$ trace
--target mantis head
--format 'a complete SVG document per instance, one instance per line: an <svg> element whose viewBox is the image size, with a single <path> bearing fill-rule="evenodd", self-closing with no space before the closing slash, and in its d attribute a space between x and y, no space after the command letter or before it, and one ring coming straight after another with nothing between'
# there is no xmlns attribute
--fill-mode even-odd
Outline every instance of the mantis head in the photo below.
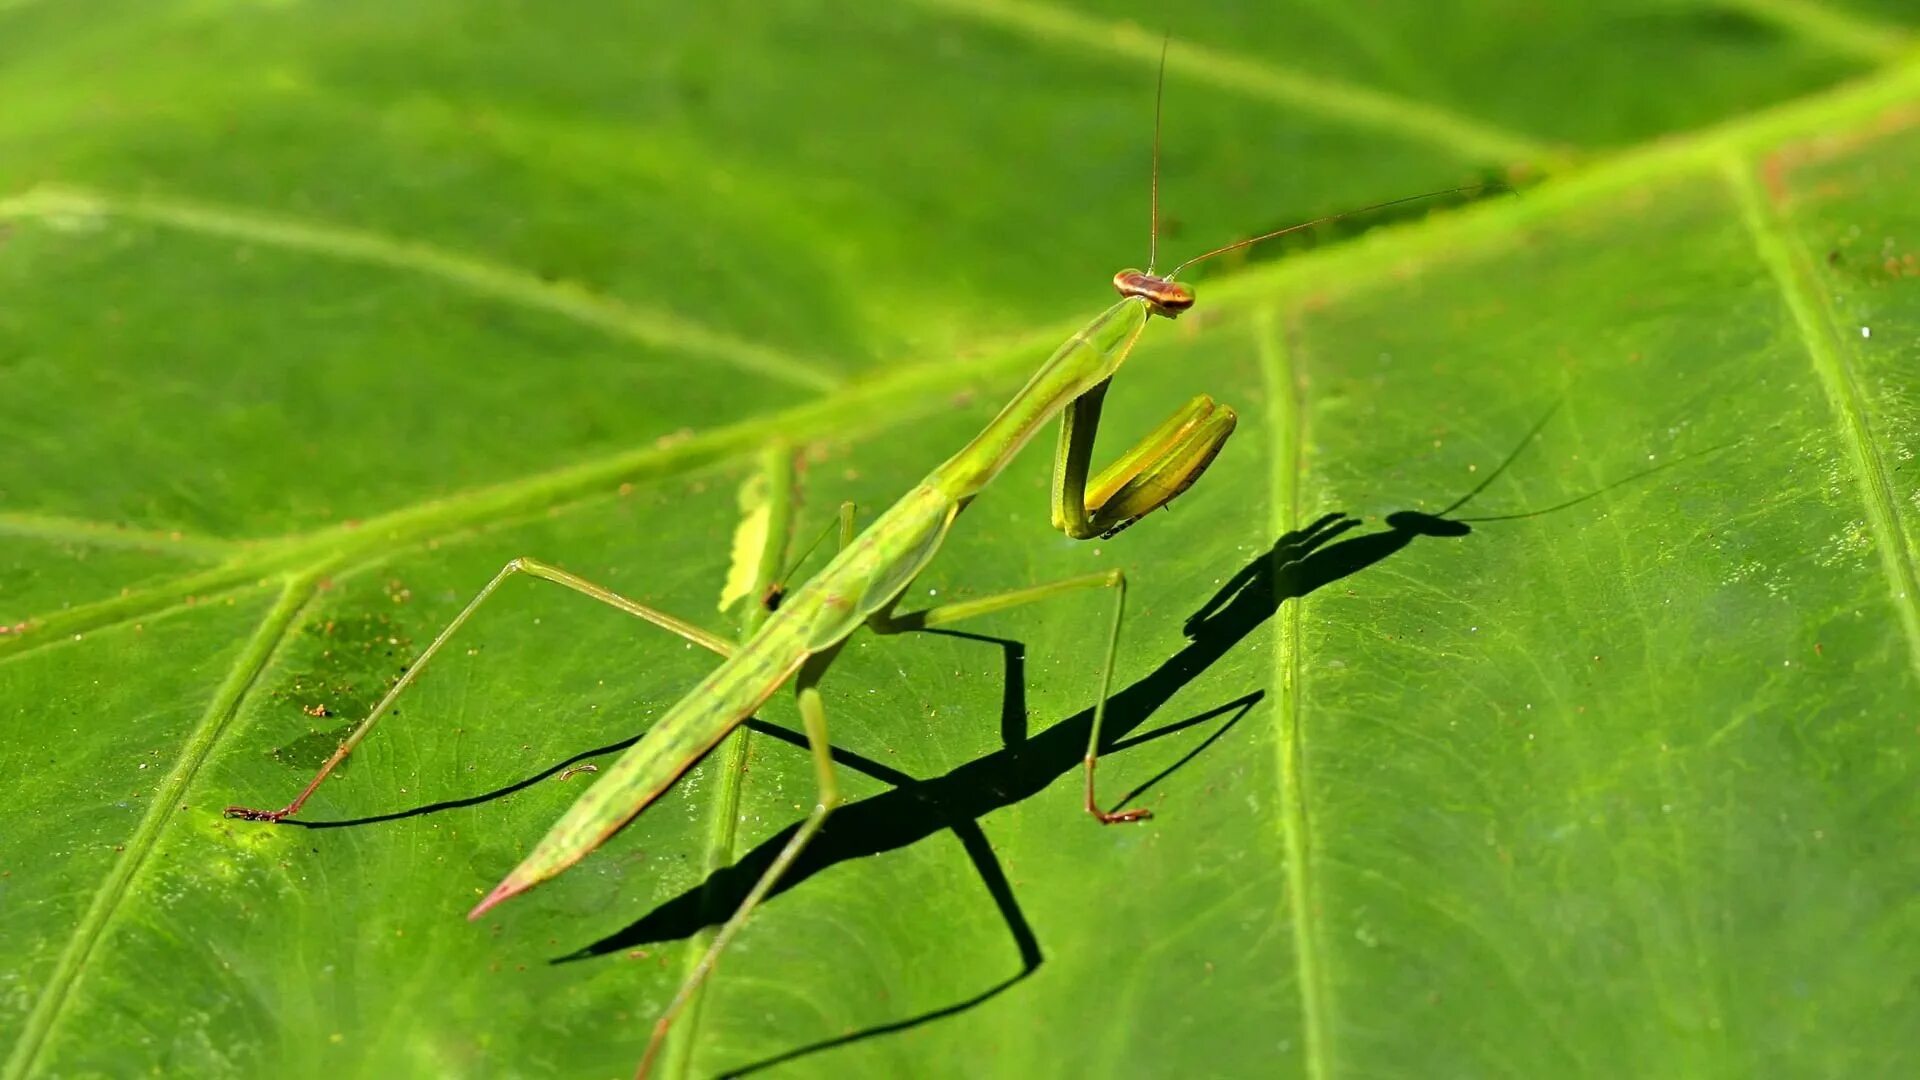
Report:
<svg viewBox="0 0 1920 1080"><path fill-rule="evenodd" d="M1122 297L1135 297L1145 300L1151 312L1172 320L1193 305L1195 297L1191 289L1172 280L1134 269L1126 269L1117 273L1112 280L1115 288Z"/></svg>

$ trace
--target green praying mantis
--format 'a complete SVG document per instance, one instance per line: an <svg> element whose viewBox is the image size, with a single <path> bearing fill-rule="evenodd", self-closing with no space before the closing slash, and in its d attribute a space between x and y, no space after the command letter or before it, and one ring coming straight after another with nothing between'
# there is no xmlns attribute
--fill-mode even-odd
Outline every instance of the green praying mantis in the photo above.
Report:
<svg viewBox="0 0 1920 1080"><path fill-rule="evenodd" d="M1174 320L1195 303L1192 289L1176 280L1181 271L1221 254L1354 214L1473 188L1456 188L1403 198L1278 229L1210 250L1157 276L1160 96L1156 91L1149 261L1145 270L1124 269L1112 279L1120 298L1059 347L979 434L857 534L852 506L841 507L838 552L820 572L780 600L745 641L736 643L544 562L525 557L510 560L430 643L289 804L275 811L228 806L227 817L274 823L297 814L321 783L364 739L451 638L504 582L520 573L567 587L653 624L719 655L721 663L674 705L565 812L527 857L470 911L470 919L573 866L647 808L699 759L791 681L818 782L814 807L684 979L654 1026L636 1074L646 1077L672 1024L751 915L842 801L830 752L822 679L851 635L864 627L882 635L938 627L1083 590L1110 590L1111 616L1084 761L1084 808L1100 824L1134 823L1151 816L1146 809L1104 812L1094 794L1096 764L1125 608L1127 578L1119 568L905 613L895 611L907 587L932 560L961 511L1004 470L1024 446L1057 417L1062 419L1051 495L1051 525L1075 540L1112 536L1178 497L1201 477L1235 429L1236 412L1204 395L1190 401L1109 466L1089 479L1095 437L1109 385L1154 315Z"/></svg>

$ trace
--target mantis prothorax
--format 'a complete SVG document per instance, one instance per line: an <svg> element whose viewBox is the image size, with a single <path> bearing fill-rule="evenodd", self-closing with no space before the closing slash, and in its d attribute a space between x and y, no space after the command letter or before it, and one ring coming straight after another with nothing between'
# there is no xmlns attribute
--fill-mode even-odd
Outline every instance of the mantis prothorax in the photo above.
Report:
<svg viewBox="0 0 1920 1080"><path fill-rule="evenodd" d="M1229 251L1347 216L1336 214L1250 237L1191 258L1163 276L1157 275L1159 110L1157 94L1148 268L1123 270L1112 279L1120 298L1057 349L978 435L855 536L850 512L843 513L839 551L820 572L793 591L781 594L758 630L738 645L553 566L528 558L513 558L438 635L290 804L274 811L229 806L227 817L275 823L296 814L322 781L345 759L452 636L506 579L522 573L560 584L661 627L722 657L723 661L597 779L517 866L470 912L469 919L561 872L587 855L650 805L683 773L791 680L817 775L817 802L798 830L720 930L658 1019L637 1073L646 1076L672 1023L753 911L842 801L830 754L821 679L850 635L864 626L882 634L936 627L1084 589L1111 590L1112 612L1085 758L1085 811L1103 825L1147 819L1148 810L1103 811L1095 795L1095 767L1124 611L1126 577L1118 568L905 614L894 610L904 591L936 553L957 516L1049 422L1062 419L1052 487L1052 525L1075 540L1112 536L1177 497L1201 477L1235 428L1234 410L1197 396L1090 481L1089 468L1104 395L1152 316L1174 319L1193 305L1194 293L1175 278L1183 269ZM1350 214L1474 188L1456 188L1381 203Z"/></svg>

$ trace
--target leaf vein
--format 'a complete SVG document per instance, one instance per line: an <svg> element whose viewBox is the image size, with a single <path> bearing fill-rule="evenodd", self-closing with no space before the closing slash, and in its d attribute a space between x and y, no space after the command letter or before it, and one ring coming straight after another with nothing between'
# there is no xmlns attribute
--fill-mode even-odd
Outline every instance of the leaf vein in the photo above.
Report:
<svg viewBox="0 0 1920 1080"><path fill-rule="evenodd" d="M74 606L30 621L28 633L0 637L0 662L70 634L112 625L182 601L321 562L350 566L438 537L606 493L620 483L659 479L742 457L774 438L806 438L826 433L853 438L874 429L908 423L947 404L945 391L996 378L1035 359L1034 347L1023 344L973 364L920 365L835 396L812 399L799 407L717 428L681 441L630 449L396 509L352 526L341 525L258 543L227 563L106 600Z"/></svg>
<svg viewBox="0 0 1920 1080"><path fill-rule="evenodd" d="M1912 47L1913 37L1908 28L1825 6L1817 6L1801 0L1720 0L1723 4L1770 23L1798 37L1847 55L1874 62L1891 62L1899 59Z"/></svg>
<svg viewBox="0 0 1920 1080"><path fill-rule="evenodd" d="M203 715L190 733L173 770L160 782L146 811L76 926L0 1075L11 1080L28 1075L97 945L101 942L132 882L152 854L162 832L179 807L179 801L285 635L314 593L316 578L310 573L285 580L279 597L241 651Z"/></svg>
<svg viewBox="0 0 1920 1080"><path fill-rule="evenodd" d="M34 513L0 513L0 534L31 539L68 542L98 547L153 551L205 561L227 558L241 547L238 543L218 538L194 535L171 530L154 530L133 528L118 524Z"/></svg>
<svg viewBox="0 0 1920 1080"><path fill-rule="evenodd" d="M180 198L123 195L69 187L42 186L0 201L0 219L106 216L135 220L193 233L233 239L412 273L448 282L478 294L561 317L623 339L668 352L703 356L746 371L810 390L832 389L841 380L816 364L765 345L738 338L650 305L645 312L573 283L548 280L516 268L415 241L342 225Z"/></svg>
<svg viewBox="0 0 1920 1080"><path fill-rule="evenodd" d="M1332 1074L1328 1021L1329 1004L1322 942L1314 918L1310 819L1305 791L1300 702L1300 598L1295 598L1280 615L1273 656L1276 707L1280 826L1287 867L1287 903L1302 1013L1304 1073L1311 1080L1323 1080ZM1284 328L1269 306L1256 315L1256 343L1265 391L1271 468L1269 533L1278 538L1300 527L1299 503L1305 411L1283 339ZM1283 557L1278 546L1271 557L1277 561Z"/></svg>
<svg viewBox="0 0 1920 1080"><path fill-rule="evenodd" d="M1702 170L1735 153L1832 127L1836 123L1882 112L1920 92L1920 64L1908 64L1835 90L1823 91L1741 119L1628 151L1600 165L1531 190L1525 198L1376 230L1358 241L1340 243L1234 276L1209 293L1209 306L1217 312L1273 301L1277 295L1310 288L1324 294L1393 277L1425 257L1459 257L1465 249L1499 242L1533 221L1640 185ZM907 409L943 392L997 378L1078 327L1076 319L1013 338L1007 346L969 365L940 361L911 365L790 410L744 420L694 437L681 445L683 456L658 446L629 450L496 485L406 506L368 522L363 538L388 530L410 540L434 535L499 516L585 496L604 483L669 475L742 453L752 441L783 433L805 436L872 419L875 404ZM225 567L107 601L77 606L33 622L32 633L0 640L0 659L43 641L41 630L88 630L178 602L195 592L233 587L263 573L306 564L318 547L358 557L378 548L367 540L349 541L337 528L284 538L276 546L257 548ZM24 196L0 199L0 219L21 214Z"/></svg>
<svg viewBox="0 0 1920 1080"><path fill-rule="evenodd" d="M1457 113L1362 86L1258 61L1249 57L1174 39L1166 44L1167 70L1254 99L1311 111L1350 124L1387 131L1477 161L1550 163L1560 155L1551 145ZM1163 38L1130 22L1105 22L1033 0L917 0L922 6L1007 29L1044 42L1069 45L1144 63L1158 63Z"/></svg>
<svg viewBox="0 0 1920 1080"><path fill-rule="evenodd" d="M1920 676L1920 570L1916 569L1910 541L1904 534L1885 462L1877 451L1873 427L1854 376L1838 347L1834 318L1824 291L1813 283L1805 252L1787 230L1782 209L1770 203L1745 159L1728 158L1723 169L1760 258L1790 310L1800 339L1832 410L1840 438L1852 459L1869 529L1878 550L1893 603L1906 636L1911 667Z"/></svg>

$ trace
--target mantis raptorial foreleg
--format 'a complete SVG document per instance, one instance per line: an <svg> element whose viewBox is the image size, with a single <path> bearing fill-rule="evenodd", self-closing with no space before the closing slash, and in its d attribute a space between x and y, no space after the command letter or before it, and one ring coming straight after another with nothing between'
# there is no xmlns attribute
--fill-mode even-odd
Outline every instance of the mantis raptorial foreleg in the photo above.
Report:
<svg viewBox="0 0 1920 1080"><path fill-rule="evenodd" d="M561 585L674 633L725 658L734 654L734 644L681 619L629 599L588 580L535 559L522 557L510 560L442 630L334 752L294 800L282 809L270 811L237 806L226 807L225 816L247 820L278 821L297 813L317 788L370 732L404 690L412 684L427 664L507 579L519 573Z"/></svg>
<svg viewBox="0 0 1920 1080"><path fill-rule="evenodd" d="M1101 382L1071 402L1064 411L1056 459L1052 517L1054 526L1076 540L1112 536L1155 509L1165 506L1199 479L1234 430L1237 418L1233 410L1204 395L1194 398L1089 482L1088 472L1108 381Z"/></svg>

